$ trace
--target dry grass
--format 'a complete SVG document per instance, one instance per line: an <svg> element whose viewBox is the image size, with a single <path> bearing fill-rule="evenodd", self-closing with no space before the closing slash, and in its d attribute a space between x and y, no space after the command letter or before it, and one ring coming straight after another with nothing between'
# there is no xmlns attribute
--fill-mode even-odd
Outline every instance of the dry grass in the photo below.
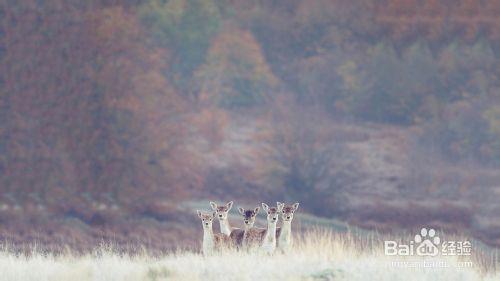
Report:
<svg viewBox="0 0 500 281"><path fill-rule="evenodd" d="M482 255L475 255L465 260L460 260L456 257L414 258L388 257L384 256L381 240L373 238L358 238L351 235L339 234L328 231L314 231L297 238L294 249L288 255L278 254L270 256L253 253L226 251L210 257L204 257L196 252L182 251L158 257L154 257L147 254L124 255L104 246L93 253L81 256L69 254L55 256L34 251L31 256L17 255L7 250L0 252L0 280L18 281L35 280L43 281L76 280L247 280L431 280L499 280L500 276L496 267L498 262ZM419 263L433 261L447 267L411 268L391 264L395 261Z"/></svg>

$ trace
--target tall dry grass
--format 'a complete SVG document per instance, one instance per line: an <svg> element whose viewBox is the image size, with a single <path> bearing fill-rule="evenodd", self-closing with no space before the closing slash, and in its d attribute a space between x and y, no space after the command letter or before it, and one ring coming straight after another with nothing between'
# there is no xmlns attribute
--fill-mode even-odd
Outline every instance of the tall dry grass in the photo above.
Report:
<svg viewBox="0 0 500 281"><path fill-rule="evenodd" d="M39 281L82 280L240 280L401 280L409 281L414 280L500 280L500 276L497 266L499 262L484 254L476 254L466 259L454 257L439 256L434 258L418 258L388 257L383 254L383 237L359 237L349 234L339 234L329 231L315 230L296 237L293 250L287 254L264 255L255 252L249 253L230 250L207 257L195 252L179 250L175 253L154 257L144 252L131 255L120 253L114 248L102 247L87 255L74 255L70 253L55 255L34 250L30 255L19 255L6 249L0 252L0 280L19 281L35 280ZM410 267L409 265L417 266L424 262L438 264L438 267Z"/></svg>

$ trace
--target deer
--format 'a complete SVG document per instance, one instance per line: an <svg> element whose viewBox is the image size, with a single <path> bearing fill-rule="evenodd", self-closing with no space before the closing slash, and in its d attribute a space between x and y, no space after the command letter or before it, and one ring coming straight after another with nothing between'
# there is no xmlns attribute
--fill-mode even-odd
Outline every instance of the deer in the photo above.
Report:
<svg viewBox="0 0 500 281"><path fill-rule="evenodd" d="M244 229L236 229L232 231L230 236L233 242L238 248L242 248L247 249L251 244L255 244L256 241L250 241L248 238L250 230L253 228L257 214L259 213L260 207L257 207L252 210L251 209L247 210L241 207L238 208L239 213L243 216L244 225Z"/></svg>
<svg viewBox="0 0 500 281"><path fill-rule="evenodd" d="M277 214L281 212L283 207L281 204L277 204L277 207L270 207L266 204L262 202L262 206L267 215L267 228L264 236L261 243L261 248L265 253L270 254L274 253L276 246L276 229L279 215Z"/></svg>
<svg viewBox="0 0 500 281"><path fill-rule="evenodd" d="M201 219L203 228L203 238L202 251L205 256L212 254L217 250L220 250L225 247L229 247L231 244L231 239L227 235L220 233L214 233L212 228L213 220L215 216L215 212L211 214L209 213L204 213L198 210L197 211L198 217Z"/></svg>
<svg viewBox="0 0 500 281"><path fill-rule="evenodd" d="M258 241L260 250L265 253L270 254L274 253L276 246L276 225L279 217L278 213L282 211L282 205L277 205L277 207L270 207L266 204L262 203L263 208L267 214L267 229L257 228L250 228L245 238L249 241Z"/></svg>
<svg viewBox="0 0 500 281"><path fill-rule="evenodd" d="M291 225L293 218L294 212L298 209L299 203L295 203L291 205L286 205L283 203L277 202L278 206L282 205L281 206L282 227L277 229L276 237L277 239L277 249L281 252L285 253L291 248L292 242L292 234Z"/></svg>
<svg viewBox="0 0 500 281"><path fill-rule="evenodd" d="M220 206L213 202L209 202L216 215L219 221L220 228L220 232L226 235L230 236L232 231L236 229L231 227L228 220L228 214L233 205L233 201L230 201L224 205Z"/></svg>

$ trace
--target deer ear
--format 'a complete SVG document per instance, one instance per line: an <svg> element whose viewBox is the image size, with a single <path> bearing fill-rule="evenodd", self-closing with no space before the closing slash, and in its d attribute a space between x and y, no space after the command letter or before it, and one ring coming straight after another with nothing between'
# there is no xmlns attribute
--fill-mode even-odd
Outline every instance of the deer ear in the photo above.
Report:
<svg viewBox="0 0 500 281"><path fill-rule="evenodd" d="M260 207L256 207L254 210L255 215L257 215L259 213L260 209Z"/></svg>
<svg viewBox="0 0 500 281"><path fill-rule="evenodd" d="M241 215L244 215L245 210L243 209L245 208L239 207L238 210Z"/></svg>
<svg viewBox="0 0 500 281"><path fill-rule="evenodd" d="M231 201L227 203L226 206L228 210L228 211L232 208L233 204L233 201Z"/></svg>
<svg viewBox="0 0 500 281"><path fill-rule="evenodd" d="M279 212L281 212L284 206L284 204L279 202L277 202L277 208Z"/></svg>
<svg viewBox="0 0 500 281"><path fill-rule="evenodd" d="M210 202L210 205L214 211L215 210L217 209L217 204L213 202Z"/></svg>
<svg viewBox="0 0 500 281"><path fill-rule="evenodd" d="M202 218L202 214L201 211L197 210L197 215L200 217L198 218Z"/></svg>
<svg viewBox="0 0 500 281"><path fill-rule="evenodd" d="M262 204L263 209L267 212L269 207L268 206L267 204L263 203Z"/></svg>
<svg viewBox="0 0 500 281"><path fill-rule="evenodd" d="M297 210L299 206L299 205L298 201L297 203L294 203L293 206L294 210Z"/></svg>

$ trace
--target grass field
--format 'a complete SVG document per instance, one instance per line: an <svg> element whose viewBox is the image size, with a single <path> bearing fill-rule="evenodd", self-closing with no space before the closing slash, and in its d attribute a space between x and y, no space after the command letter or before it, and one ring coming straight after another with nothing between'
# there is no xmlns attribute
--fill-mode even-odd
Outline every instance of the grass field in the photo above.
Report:
<svg viewBox="0 0 500 281"><path fill-rule="evenodd" d="M48 253L40 253L35 250L29 255L17 255L5 248L0 254L0 280L19 281L35 280L39 281L82 280L263 280L449 280L500 280L498 269L498 261L495 257L476 254L467 259L460 260L456 257L442 256L427 259L417 258L388 257L383 254L382 242L374 238L366 239L359 239L347 234L339 234L329 231L315 230L296 238L293 250L287 254L276 254L272 256L232 251L226 251L210 257L206 257L191 251L179 251L154 258L145 252L133 255L121 254L109 247L102 247L87 255L74 255L70 253L55 256ZM428 267L422 267L426 262Z"/></svg>

